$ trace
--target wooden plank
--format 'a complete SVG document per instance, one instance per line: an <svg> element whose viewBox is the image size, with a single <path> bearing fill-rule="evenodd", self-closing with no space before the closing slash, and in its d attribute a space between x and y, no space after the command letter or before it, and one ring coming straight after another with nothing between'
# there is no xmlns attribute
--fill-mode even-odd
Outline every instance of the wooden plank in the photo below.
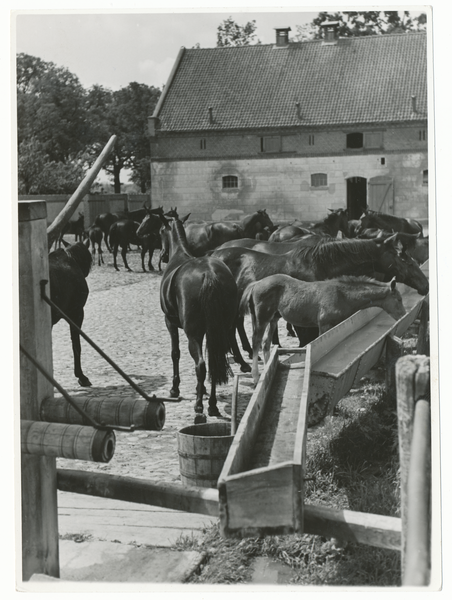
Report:
<svg viewBox="0 0 452 600"><path fill-rule="evenodd" d="M268 391L271 387L278 364L277 347L273 347L268 361L261 375L258 383L238 428L218 481L218 486L220 486L222 481L228 476L242 471L249 459L261 421L264 411L265 405L268 399Z"/></svg>
<svg viewBox="0 0 452 600"><path fill-rule="evenodd" d="M336 538L355 542L376 547L392 549L401 551L401 536L402 526L400 518L365 513L346 510L338 510L315 505L304 505L304 533Z"/></svg>
<svg viewBox="0 0 452 600"><path fill-rule="evenodd" d="M382 312L381 308L377 307L359 311L347 319L320 336L311 343L311 358L312 368L315 369L315 365L327 354L335 347L343 343L345 339L352 335Z"/></svg>
<svg viewBox="0 0 452 600"><path fill-rule="evenodd" d="M288 462L277 466L257 469L229 477L226 482L228 519L227 527L229 532L246 530L256 532L262 529L267 532L273 528L280 530L281 527L294 528L292 496L293 468L292 463Z"/></svg>
<svg viewBox="0 0 452 600"><path fill-rule="evenodd" d="M309 344L306 348L304 378L301 396L297 426L297 433L294 446L293 461L294 465L293 502L294 525L296 531L302 531L304 516L304 477L306 470L306 454L307 442L308 412L310 393L311 352L311 347Z"/></svg>

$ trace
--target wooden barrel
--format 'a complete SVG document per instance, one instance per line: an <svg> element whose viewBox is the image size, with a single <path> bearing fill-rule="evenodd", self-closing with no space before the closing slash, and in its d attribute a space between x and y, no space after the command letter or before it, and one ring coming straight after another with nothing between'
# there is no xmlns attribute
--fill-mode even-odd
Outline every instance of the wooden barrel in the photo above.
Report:
<svg viewBox="0 0 452 600"><path fill-rule="evenodd" d="M182 429L178 432L178 449L181 480L184 485L202 487L212 487L216 488L218 479L234 436L230 434L230 424L225 422L206 423L189 426Z"/></svg>

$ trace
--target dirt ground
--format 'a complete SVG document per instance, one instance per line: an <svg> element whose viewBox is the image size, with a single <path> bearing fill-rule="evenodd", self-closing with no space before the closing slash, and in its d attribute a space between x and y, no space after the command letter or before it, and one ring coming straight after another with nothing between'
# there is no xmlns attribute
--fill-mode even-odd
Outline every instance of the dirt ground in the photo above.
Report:
<svg viewBox="0 0 452 600"><path fill-rule="evenodd" d="M142 271L139 251L128 253L128 262L134 272L126 272L119 257L120 272L114 270L112 255L104 251L105 265L94 265L87 279L90 293L85 309L83 331L149 395L168 397L172 382L172 369L170 340L159 301L161 274ZM161 431L116 432L116 447L114 456L108 464L59 459L58 467L102 472L148 479L158 482L180 483L179 464L177 450L177 430L194 423L194 406L196 382L194 363L189 354L185 334L180 330L181 358L180 362L181 402L166 402L166 423ZM140 397L88 343L82 339L82 367L92 384L91 388L81 388L73 374L73 359L68 325L62 321L53 328L53 357L55 378L72 396L80 398L110 398L114 397L136 399ZM230 422L233 377L227 384L217 389L218 406L224 422ZM253 390L251 379L240 378L238 416L243 414ZM281 322L280 333L284 346L298 346L298 341L286 335L285 325ZM241 371L230 357L231 367L235 375ZM217 418L207 417L208 422L217 422ZM203 406L207 416L207 396ZM153 261L157 265L157 252Z"/></svg>

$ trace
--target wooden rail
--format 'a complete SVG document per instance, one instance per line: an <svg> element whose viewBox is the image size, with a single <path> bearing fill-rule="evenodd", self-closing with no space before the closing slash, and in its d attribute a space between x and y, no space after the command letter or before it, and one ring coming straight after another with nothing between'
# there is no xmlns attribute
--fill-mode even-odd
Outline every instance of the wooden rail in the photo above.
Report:
<svg viewBox="0 0 452 600"><path fill-rule="evenodd" d="M402 582L404 586L425 586L430 583L431 569L431 433L430 410L430 364L428 356L408 356L400 357L396 365L397 404L400 458L402 530Z"/></svg>

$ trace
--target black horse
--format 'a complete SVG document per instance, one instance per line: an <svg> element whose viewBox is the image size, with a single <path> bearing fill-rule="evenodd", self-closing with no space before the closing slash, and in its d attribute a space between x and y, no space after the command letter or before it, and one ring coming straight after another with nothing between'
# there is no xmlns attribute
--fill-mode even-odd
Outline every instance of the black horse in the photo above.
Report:
<svg viewBox="0 0 452 600"><path fill-rule="evenodd" d="M67 246L63 249L57 249L49 254L49 275L51 300L81 329L84 317L84 308L89 294L89 290L86 280L92 266L92 257L87 247L87 242L80 242L70 245L62 242ZM81 348L79 332L71 325L70 330L74 361L74 374L78 379L80 385L86 387L91 386L90 380L84 375L81 365ZM52 307L51 312L52 326L59 322L62 317L58 311Z"/></svg>
<svg viewBox="0 0 452 600"><path fill-rule="evenodd" d="M84 224L84 215L79 212L79 216L77 220L73 221L69 221L63 228L59 236L58 241L58 247L61 247L63 240L64 235L69 234L73 234L75 237L75 242L79 241L83 241L85 233Z"/></svg>
<svg viewBox="0 0 452 600"><path fill-rule="evenodd" d="M163 207L159 207L155 209L145 208L145 214L137 231L137 235L142 241L142 247L144 252L149 252L149 256L148 267L150 271L154 271L152 261L154 250L161 249L161 242L160 231L162 224L160 217L164 215ZM168 216L170 213L172 215L175 208L165 215ZM161 272L161 261L160 259L158 268ZM145 271L144 262L142 263L143 271ZM142 255L142 261L143 261L143 253Z"/></svg>
<svg viewBox="0 0 452 600"><path fill-rule="evenodd" d="M92 253L93 261L95 261L96 251L96 244L98 251L98 266L104 263L102 245L103 231L98 227L93 225L89 228L88 233L88 242L87 247L92 246Z"/></svg>
<svg viewBox="0 0 452 600"><path fill-rule="evenodd" d="M188 339L189 351L194 361L197 379L195 413L203 413L203 395L206 391L205 387L206 367L202 351L204 336L206 340L211 387L208 412L209 416L221 416L217 407L216 385L227 382L230 371L227 357L232 337L237 308L237 287L231 273L222 261L209 257L194 258L189 249L182 220L176 219L169 221L162 215L162 246L168 249L168 263L162 278L160 293L161 307L165 315L165 321L171 338L173 370L173 383L170 393L171 397L178 397L180 380L179 371L180 350L178 329L183 329Z"/></svg>
<svg viewBox="0 0 452 600"><path fill-rule="evenodd" d="M115 269L119 270L117 263L117 253L120 246L121 248L121 255L123 259L124 265L128 271L132 271L128 265L126 256L129 245L132 244L141 247L141 256L142 268L145 273L145 255L149 251L149 261L148 265L150 270L154 270L152 264L152 258L154 250L159 244L159 230L152 232L148 235L143 233L137 233L141 223L127 219L120 219L111 225L108 239L113 255ZM159 229L161 225L158 215L163 215L163 208L159 207L155 209L147 209L144 221L151 217L154 220L159 219Z"/></svg>

